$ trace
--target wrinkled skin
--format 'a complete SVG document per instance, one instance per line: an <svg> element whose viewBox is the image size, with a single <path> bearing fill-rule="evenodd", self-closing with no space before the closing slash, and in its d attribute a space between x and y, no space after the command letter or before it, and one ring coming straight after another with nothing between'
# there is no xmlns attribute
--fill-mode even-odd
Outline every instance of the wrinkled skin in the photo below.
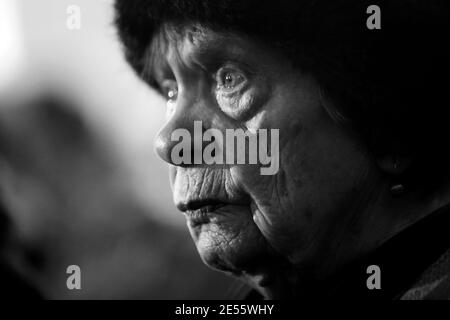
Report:
<svg viewBox="0 0 450 320"><path fill-rule="evenodd" d="M387 218L377 212L377 220L372 219L378 207L384 205L386 182L366 149L350 131L333 121L324 108L319 85L312 76L294 68L282 55L244 37L230 34L223 34L207 29L197 28L170 41L155 67L155 76L164 94L168 93L167 120L156 139L157 153L170 164L170 177L175 204L186 214L189 229L203 261L210 266L242 278L268 298L292 296L309 279L325 277L341 265L383 241L396 227L388 228ZM179 127L192 131L194 120L201 120L205 129L212 128L220 129L245 128L251 130L276 128L280 130L280 167L277 174L262 176L257 165L173 165L170 151L177 142L171 141L171 133ZM192 204L212 199L228 205L207 211L207 218L199 221L192 218L192 212L199 207ZM176 97L171 86L164 92L164 86L168 83L177 88Z"/></svg>

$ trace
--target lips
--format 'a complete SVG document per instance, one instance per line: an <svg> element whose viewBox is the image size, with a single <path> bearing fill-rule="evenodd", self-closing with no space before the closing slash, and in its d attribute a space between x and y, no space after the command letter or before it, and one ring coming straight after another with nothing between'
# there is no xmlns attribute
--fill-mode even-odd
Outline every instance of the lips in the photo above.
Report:
<svg viewBox="0 0 450 320"><path fill-rule="evenodd" d="M193 199L195 200L191 200L184 202L182 202L177 204L177 208L182 212L195 211L205 208L212 208L226 204L225 201L223 201L215 199Z"/></svg>
<svg viewBox="0 0 450 320"><path fill-rule="evenodd" d="M197 225L209 222L209 215L219 209L227 205L228 204L220 200L210 199L197 199L182 203L177 204L177 208L184 213L193 225Z"/></svg>
<svg viewBox="0 0 450 320"><path fill-rule="evenodd" d="M188 218L191 225L195 226L210 222L211 215L221 212L227 209L228 207L248 205L247 201L240 201L232 202L215 199L197 199L177 204L177 208L184 213L187 218Z"/></svg>

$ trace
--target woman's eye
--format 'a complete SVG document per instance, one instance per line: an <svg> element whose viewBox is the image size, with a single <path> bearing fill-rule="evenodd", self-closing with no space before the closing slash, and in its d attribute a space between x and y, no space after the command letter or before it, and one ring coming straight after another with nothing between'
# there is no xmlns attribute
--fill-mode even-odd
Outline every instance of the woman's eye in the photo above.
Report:
<svg viewBox="0 0 450 320"><path fill-rule="evenodd" d="M218 88L223 88L227 90L232 90L238 87L243 83L244 83L246 79L242 73L234 69L228 68L221 68L217 73L217 80L216 78Z"/></svg>
<svg viewBox="0 0 450 320"><path fill-rule="evenodd" d="M175 80L164 80L161 86L164 96L167 101L175 101L177 98L178 93L178 89L177 84Z"/></svg>
<svg viewBox="0 0 450 320"><path fill-rule="evenodd" d="M176 100L177 94L178 92L176 88L172 88L174 89L170 89L167 93L167 99L170 100Z"/></svg>

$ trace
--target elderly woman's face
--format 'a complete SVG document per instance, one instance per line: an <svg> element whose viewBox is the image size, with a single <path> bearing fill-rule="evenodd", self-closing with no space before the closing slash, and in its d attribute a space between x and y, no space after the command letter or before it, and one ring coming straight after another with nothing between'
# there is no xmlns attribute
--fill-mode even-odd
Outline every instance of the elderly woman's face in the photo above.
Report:
<svg viewBox="0 0 450 320"><path fill-rule="evenodd" d="M175 204L185 213L188 226L203 261L212 267L244 277L255 287L271 286L281 274L291 268L312 268L325 262L337 263L339 253L353 231L348 228L356 219L354 215L359 200L366 192L366 185L372 183L375 170L364 149L351 134L332 120L323 106L318 83L311 76L293 68L284 57L255 42L236 35L222 34L203 29L169 41L160 62L156 65L155 76L163 91L167 93L167 121L157 137L156 146L159 155L170 164L170 176ZM273 175L261 175L260 166L247 164L240 165L174 164L171 154L172 149L178 142L171 139L172 131L182 128L189 130L193 135L194 121L202 121L203 130L215 128L223 132L227 129L245 128L255 133L259 129L279 129L279 171Z"/></svg>

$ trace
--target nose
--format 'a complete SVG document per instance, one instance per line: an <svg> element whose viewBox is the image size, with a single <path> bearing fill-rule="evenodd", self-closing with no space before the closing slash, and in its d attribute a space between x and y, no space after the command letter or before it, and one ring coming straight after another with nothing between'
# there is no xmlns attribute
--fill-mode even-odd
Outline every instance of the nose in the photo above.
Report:
<svg viewBox="0 0 450 320"><path fill-rule="evenodd" d="M202 135L212 116L212 111L208 110L204 103L194 99L193 103L186 100L183 101L179 98L174 109L173 113L158 134L155 140L155 150L161 159L170 164L181 166L185 166L194 163L194 159L195 155L202 154L203 144ZM182 162L173 158L186 158L191 159L190 163ZM182 143L185 148L180 149L180 145L175 149L173 148ZM191 152L187 155L182 152ZM173 157L173 153L178 156Z"/></svg>

